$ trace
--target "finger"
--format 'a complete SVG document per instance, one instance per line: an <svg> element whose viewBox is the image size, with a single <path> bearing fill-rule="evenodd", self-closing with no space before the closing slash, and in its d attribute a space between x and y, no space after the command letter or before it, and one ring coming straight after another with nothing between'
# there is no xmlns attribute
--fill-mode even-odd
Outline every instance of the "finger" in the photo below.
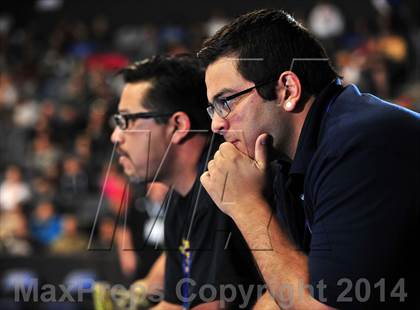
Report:
<svg viewBox="0 0 420 310"><path fill-rule="evenodd" d="M223 142L219 147L219 151L222 158L223 156L223 158L231 156L231 155L236 153L239 152L233 144L229 142Z"/></svg>
<svg viewBox="0 0 420 310"><path fill-rule="evenodd" d="M222 155L220 149L217 151L216 151L213 157L213 160L219 160L224 157Z"/></svg>
<svg viewBox="0 0 420 310"><path fill-rule="evenodd" d="M212 161L209 161L207 166L208 168L208 172L209 172L213 169L215 165L215 161L214 160L210 160Z"/></svg>
<svg viewBox="0 0 420 310"><path fill-rule="evenodd" d="M210 182L210 173L207 171L205 171L200 177L200 181L203 186L206 190L208 190Z"/></svg>
<svg viewBox="0 0 420 310"><path fill-rule="evenodd" d="M257 166L261 169L266 169L267 166L268 156L269 143L271 143L271 137L266 133L262 133L264 134L259 135L256 141L255 146L255 160L257 164Z"/></svg>

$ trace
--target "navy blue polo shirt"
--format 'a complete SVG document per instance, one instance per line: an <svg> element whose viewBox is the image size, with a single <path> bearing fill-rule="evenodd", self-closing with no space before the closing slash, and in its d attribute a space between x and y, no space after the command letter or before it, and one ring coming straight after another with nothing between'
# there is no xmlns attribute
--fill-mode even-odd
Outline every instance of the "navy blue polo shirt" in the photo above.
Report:
<svg viewBox="0 0 420 310"><path fill-rule="evenodd" d="M310 279L314 297L324 303L342 309L370 309L377 308L420 309L416 295L420 287L418 275L420 260L418 256L420 207L420 115L416 113L384 101L370 94L362 94L354 84L344 87L336 80L317 97L306 118L299 140L295 158L291 164L281 160L272 163L275 170L274 188L276 213L279 222L296 246L308 255Z"/></svg>

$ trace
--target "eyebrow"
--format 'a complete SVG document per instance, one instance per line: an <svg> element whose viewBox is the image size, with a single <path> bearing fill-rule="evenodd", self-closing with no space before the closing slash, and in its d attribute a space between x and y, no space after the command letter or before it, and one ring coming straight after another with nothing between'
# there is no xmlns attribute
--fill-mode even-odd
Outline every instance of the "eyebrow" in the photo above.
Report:
<svg viewBox="0 0 420 310"><path fill-rule="evenodd" d="M119 109L118 112L121 113L129 113L130 111L126 109Z"/></svg>
<svg viewBox="0 0 420 310"><path fill-rule="evenodd" d="M228 88L224 88L218 92L214 97L213 95L212 101L213 103L215 99L218 99L227 93L231 92L232 93L236 91L233 89Z"/></svg>

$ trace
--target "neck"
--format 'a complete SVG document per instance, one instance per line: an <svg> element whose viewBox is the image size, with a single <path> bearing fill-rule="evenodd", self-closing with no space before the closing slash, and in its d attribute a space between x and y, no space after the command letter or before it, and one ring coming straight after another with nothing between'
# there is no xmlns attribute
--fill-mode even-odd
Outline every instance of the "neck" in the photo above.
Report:
<svg viewBox="0 0 420 310"><path fill-rule="evenodd" d="M179 194L186 196L192 188L197 177L197 168L202 154L207 142L207 137L199 135L195 135L195 136L186 141L181 145L177 145L177 149L174 153L174 160L171 164L171 171L170 173L171 177L169 182Z"/></svg>
<svg viewBox="0 0 420 310"><path fill-rule="evenodd" d="M291 113L291 122L288 145L285 146L285 152L288 157L293 160L295 157L299 141L303 126L309 111L312 106L313 102L315 101L315 97L311 96L305 103L302 110L298 113Z"/></svg>

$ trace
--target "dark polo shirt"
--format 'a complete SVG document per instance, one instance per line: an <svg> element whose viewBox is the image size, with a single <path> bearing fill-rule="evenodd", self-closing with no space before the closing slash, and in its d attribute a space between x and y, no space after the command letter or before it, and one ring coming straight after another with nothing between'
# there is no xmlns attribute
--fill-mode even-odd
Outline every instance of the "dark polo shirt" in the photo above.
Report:
<svg viewBox="0 0 420 310"><path fill-rule="evenodd" d="M296 154L292 164L280 159L272 163L275 176L274 183L275 211L279 222L297 246L308 255L309 263L310 282L314 290L314 297L326 304L342 309L374 309L379 308L420 309L417 295L420 288L418 247L419 243L420 175L420 118L419 114L389 103L369 94L361 94L354 84L343 88L337 80L327 87L316 99L307 116L300 136Z"/></svg>

